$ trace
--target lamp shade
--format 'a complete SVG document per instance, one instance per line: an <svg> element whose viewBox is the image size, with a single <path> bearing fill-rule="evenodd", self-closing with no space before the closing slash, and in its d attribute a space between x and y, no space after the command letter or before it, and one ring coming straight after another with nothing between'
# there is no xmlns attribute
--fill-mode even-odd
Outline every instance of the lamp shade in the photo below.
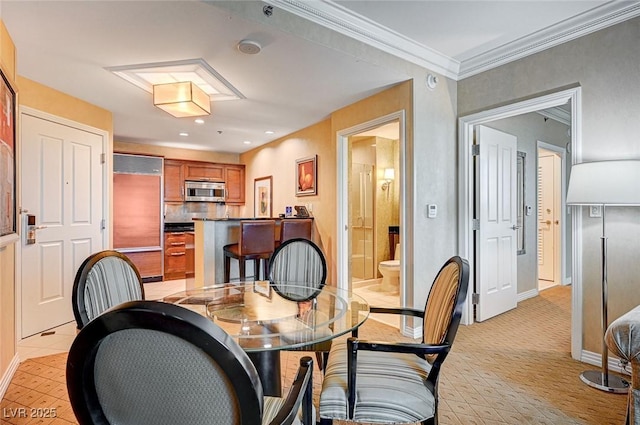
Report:
<svg viewBox="0 0 640 425"><path fill-rule="evenodd" d="M188 117L210 115L210 98L205 92L196 85L190 81L182 82L153 85L153 95L154 105L163 110L176 117Z"/></svg>
<svg viewBox="0 0 640 425"><path fill-rule="evenodd" d="M611 160L576 164L572 166L566 202L569 205L616 205L620 206L631 205L640 205L640 160Z"/></svg>

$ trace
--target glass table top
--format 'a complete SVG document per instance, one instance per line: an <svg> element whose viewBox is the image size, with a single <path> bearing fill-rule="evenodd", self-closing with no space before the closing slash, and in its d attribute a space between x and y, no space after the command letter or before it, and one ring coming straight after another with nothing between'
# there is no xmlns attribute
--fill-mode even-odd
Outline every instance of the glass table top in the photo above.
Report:
<svg viewBox="0 0 640 425"><path fill-rule="evenodd" d="M296 285L288 284L277 290L267 281L254 281L217 285L210 287L186 290L165 297L163 301L177 304L195 311L207 317L230 334L246 352L253 352L296 348L327 341L350 332L361 325L369 316L369 304L361 297L348 291L326 286L319 291Z"/></svg>

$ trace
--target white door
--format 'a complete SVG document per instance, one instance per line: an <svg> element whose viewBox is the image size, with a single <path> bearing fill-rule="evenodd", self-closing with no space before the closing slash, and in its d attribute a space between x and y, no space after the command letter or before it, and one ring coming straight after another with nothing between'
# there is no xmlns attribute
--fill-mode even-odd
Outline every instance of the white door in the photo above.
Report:
<svg viewBox="0 0 640 425"><path fill-rule="evenodd" d="M553 180L553 155L539 156L538 171L538 265L539 279L549 281L554 281L554 251L555 247L553 239Z"/></svg>
<svg viewBox="0 0 640 425"><path fill-rule="evenodd" d="M560 276L559 267L561 259L560 252L559 215L560 193L559 182L561 170L560 158L552 153L541 153L538 160L538 267L539 279L551 282L555 282Z"/></svg>
<svg viewBox="0 0 640 425"><path fill-rule="evenodd" d="M517 268L516 264L517 246L516 188L517 178L516 164L517 152L517 140L515 136L479 125L476 130L476 140L480 147L479 155L476 164L476 217L479 221L479 230L475 231L476 245L476 263L478 268L475 286L479 297L476 313L476 321L483 321L516 307L517 301Z"/></svg>
<svg viewBox="0 0 640 425"><path fill-rule="evenodd" d="M25 114L21 114L22 149L21 164L21 180L22 226L27 224L27 214L35 216L35 243L27 245L26 232L23 232L21 271L22 281L21 338L73 321L72 305L72 290L75 274L84 259L93 252L103 249L103 233L101 229L101 221L103 217L103 175L101 156L103 149L103 136Z"/></svg>

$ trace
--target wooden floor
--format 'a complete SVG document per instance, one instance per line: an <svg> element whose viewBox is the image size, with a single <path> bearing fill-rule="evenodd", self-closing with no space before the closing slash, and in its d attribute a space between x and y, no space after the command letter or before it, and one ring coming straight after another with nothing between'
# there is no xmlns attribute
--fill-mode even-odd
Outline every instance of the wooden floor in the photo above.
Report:
<svg viewBox="0 0 640 425"><path fill-rule="evenodd" d="M593 367L570 359L571 288L559 286L541 292L540 296L521 302L516 309L485 322L460 327L452 352L444 364L440 382L440 425L469 424L547 424L551 425L578 424L619 425L624 423L626 396L605 393L587 386L580 381L579 372ZM68 402L64 373L66 354L62 353L29 359L21 363L0 406L0 424L63 424L76 423ZM362 338L389 339L407 339L398 336L398 330L370 319L359 332ZM284 352L282 357L283 383L285 389L292 380L297 366L297 359L304 353ZM32 409L43 408L40 412L55 411L55 418L16 417L15 413L25 412L29 415ZM317 370L314 376L314 399L317 404L322 376Z"/></svg>

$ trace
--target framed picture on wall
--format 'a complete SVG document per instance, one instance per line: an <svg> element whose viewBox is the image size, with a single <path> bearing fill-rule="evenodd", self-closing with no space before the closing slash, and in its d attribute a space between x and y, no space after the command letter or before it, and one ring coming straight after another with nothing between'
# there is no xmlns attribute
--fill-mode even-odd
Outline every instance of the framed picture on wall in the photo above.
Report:
<svg viewBox="0 0 640 425"><path fill-rule="evenodd" d="M261 218L272 218L272 176L268 176L266 177L256 178L254 181L254 216Z"/></svg>
<svg viewBox="0 0 640 425"><path fill-rule="evenodd" d="M317 154L309 157L303 158L296 160L296 196L304 196L317 195Z"/></svg>
<svg viewBox="0 0 640 425"><path fill-rule="evenodd" d="M18 238L17 230L16 195L16 173L15 116L15 91L11 86L3 71L0 68L0 191L0 247L15 242Z"/></svg>

